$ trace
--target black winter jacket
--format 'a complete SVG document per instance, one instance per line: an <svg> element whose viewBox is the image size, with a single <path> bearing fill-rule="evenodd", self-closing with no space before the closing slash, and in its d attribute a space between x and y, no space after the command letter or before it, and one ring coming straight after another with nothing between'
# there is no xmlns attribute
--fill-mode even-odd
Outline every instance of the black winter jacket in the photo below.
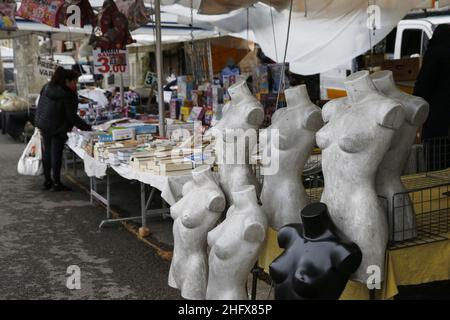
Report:
<svg viewBox="0 0 450 320"><path fill-rule="evenodd" d="M422 68L415 86L414 95L424 98L430 105L430 114L423 128L423 138L426 139L438 137L444 137L449 134L450 122L450 43L449 45L436 46L429 49L424 58Z"/></svg>
<svg viewBox="0 0 450 320"><path fill-rule="evenodd" d="M65 135L66 133L71 131L74 126L84 131L91 131L91 126L87 124L77 115L78 105L78 95L67 87L54 85L48 83L42 88L36 112L35 121L35 125L45 133L53 135Z"/></svg>

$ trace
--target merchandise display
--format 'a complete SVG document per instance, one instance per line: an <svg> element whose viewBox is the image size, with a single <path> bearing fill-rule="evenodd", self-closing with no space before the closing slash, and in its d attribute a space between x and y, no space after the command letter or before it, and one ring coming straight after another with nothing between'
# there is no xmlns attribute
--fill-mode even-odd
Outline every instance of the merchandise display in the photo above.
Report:
<svg viewBox="0 0 450 320"><path fill-rule="evenodd" d="M247 143L245 138L249 131L256 138L257 130L261 127L264 117L264 112L262 106L253 96L248 88L246 83L242 81L237 83L228 89L231 98L231 102L224 110L223 117L211 130L212 135L216 137L215 148L219 170L219 177L221 186L227 198L228 204L231 205L232 201L231 193L244 185L254 185L258 196L260 193L260 186L257 180L249 159L250 152L256 145L256 139L250 139ZM229 150L235 150L238 143L238 150L233 154L233 158L229 160L230 154ZM237 143L234 141L237 136Z"/></svg>
<svg viewBox="0 0 450 320"><path fill-rule="evenodd" d="M201 166L192 171L193 180L185 184L183 188L183 198L171 207L171 215L174 220L173 227L174 247L168 282L171 287L180 289L182 297L186 299L204 300L206 297L206 291L208 276L207 240L208 232L212 230L225 209L226 203L225 196L216 182L212 174L210 166Z"/></svg>
<svg viewBox="0 0 450 320"><path fill-rule="evenodd" d="M59 24L64 25L70 25L68 23L71 16L71 10L67 10L72 6L75 5L79 7L80 11L79 23L79 27L83 28L86 25L95 25L95 14L89 0L65 0L63 5L60 10L58 14L58 20ZM70 22L73 23L73 21Z"/></svg>
<svg viewBox="0 0 450 320"><path fill-rule="evenodd" d="M291 224L283 227L278 234L279 247L285 249L284 253L273 262L270 267L270 275L275 284L275 300L307 300L311 299L336 300L341 296L352 273L358 269L362 259L362 253L356 244L352 242L336 228L325 205L321 203L315 203L304 208L301 213L303 224Z"/></svg>
<svg viewBox="0 0 450 320"><path fill-rule="evenodd" d="M332 101L323 107L323 117L325 125L317 134L317 142L322 151L322 165L325 184L321 201L328 206L331 216L337 227L347 236L360 247L363 254L363 259L360 268L353 274L352 279L361 282L366 283L369 276L367 272L369 266L377 266L381 272L381 282L384 278L385 252L388 240L388 227L385 209L375 190L375 181L378 168L389 149L395 133L404 121L404 112L400 102L386 97L377 91L367 71L362 71L349 76L345 82L348 98Z"/></svg>
<svg viewBox="0 0 450 320"><path fill-rule="evenodd" d="M400 128L395 133L391 147L385 157L378 170L376 182L376 186L377 194L387 199L388 222L390 227L389 234L390 240L399 241L403 241L413 238L417 235L416 228L416 215L408 193L400 178L408 160L412 146L415 141L417 132L426 120L429 112L429 105L424 99L407 94L400 90L396 85L391 71L383 71L375 73L371 76L376 88L383 94L390 98L400 101L404 109L406 117L404 122Z"/></svg>
<svg viewBox="0 0 450 320"><path fill-rule="evenodd" d="M206 295L206 299L211 300L248 300L249 297L245 287L248 276L254 265L257 260L259 252L265 239L267 224L267 219L258 203L255 187L251 185L238 187L232 192L233 204L228 210L225 220L214 229L208 233L208 244L210 248L209 261L209 275Z"/></svg>
<svg viewBox="0 0 450 320"><path fill-rule="evenodd" d="M125 49L126 45L133 43L134 41L130 33L128 19L126 15L120 12L116 4L113 0L105 0L101 9L97 17L96 25L101 33L101 35L97 35L94 31L94 28L91 36L90 43L93 47L100 48L104 50L121 49Z"/></svg>
<svg viewBox="0 0 450 320"><path fill-rule="evenodd" d="M11 0L5 0L0 3L0 11L1 15L0 20L0 30L6 30L8 31L17 30L17 26L15 17L17 5L15 1Z"/></svg>
<svg viewBox="0 0 450 320"><path fill-rule="evenodd" d="M120 12L124 14L128 19L129 30L132 31L146 24L150 21L150 16L145 7L143 0L135 0L131 1L127 0L117 0L116 3L118 8Z"/></svg>
<svg viewBox="0 0 450 320"><path fill-rule="evenodd" d="M59 27L59 20L58 18L61 10L64 4L64 0L49 0L45 1L33 0L22 0L19 9L16 14L16 15L26 19L38 22L47 25L51 27Z"/></svg>
<svg viewBox="0 0 450 320"><path fill-rule="evenodd" d="M79 298L109 297L209 300L256 300L288 300L405 299L411 286L431 286L450 279L450 167L450 138L444 131L428 137L427 131L446 119L435 100L442 100L449 61L431 61L447 49L450 18L450 2L410 0L397 5L359 1L302 1L272 0L231 1L63 0L5 0L0 3L0 29L3 33L0 90L0 129L22 144L18 153L13 143L5 143L5 169L14 155L19 176L3 175L7 183L16 184L4 192L16 226L43 223L32 238L41 243L56 216L61 231L48 241L63 242L68 231L75 242L98 239L98 246L77 246L107 262L115 277L99 262L91 270L74 260L73 266L82 268L81 286L85 272L91 272L103 284L99 290L80 291ZM128 251L118 237L100 239L124 228L153 250L150 259L108 259L109 255ZM185 304L173 312L208 317L219 310ZM150 278L145 266L132 275L145 280L140 284L122 282L133 263L150 262ZM23 297L61 296L49 286L37 290L38 282ZM86 221L100 221L95 238L75 234L86 229ZM229 314L256 314L256 309L230 306ZM67 269L67 288L80 282L79 272L71 275ZM30 252L13 250L18 262ZM85 219L79 210L103 216ZM38 216L14 213L37 209ZM129 254L140 254L142 248L130 246ZM51 274L54 263L42 269ZM36 208L40 196L46 203ZM17 297L16 292L5 292L6 296ZM21 203L20 196L32 199ZM12 271L8 278L20 277ZM81 200L81 191L89 194Z"/></svg>
<svg viewBox="0 0 450 320"><path fill-rule="evenodd" d="M272 139L268 142L263 151L263 155L270 155L269 162L278 161L278 169L276 173L264 174L264 164L261 169L264 180L261 196L261 200L263 204L263 209L269 220L269 226L277 230L290 223L301 223L300 212L309 202L303 183L302 173L306 163L315 145L315 134L323 125L321 110L310 101L305 85L285 90L285 94L288 106L277 111L272 118L272 124L267 131ZM274 135L278 135L278 139L273 139ZM269 167L275 164L269 163Z"/></svg>
<svg viewBox="0 0 450 320"><path fill-rule="evenodd" d="M7 111L21 111L28 110L29 107L31 107L29 103L22 98L19 97L13 94L6 92L4 92L4 93L0 95L0 110Z"/></svg>

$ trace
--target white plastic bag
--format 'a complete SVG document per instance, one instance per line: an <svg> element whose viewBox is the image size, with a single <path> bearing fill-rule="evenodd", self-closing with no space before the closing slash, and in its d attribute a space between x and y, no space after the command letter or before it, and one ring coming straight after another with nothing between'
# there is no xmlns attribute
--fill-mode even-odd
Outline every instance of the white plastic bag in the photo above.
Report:
<svg viewBox="0 0 450 320"><path fill-rule="evenodd" d="M41 140L42 141L40 130L36 128L34 133L24 151L18 163L17 169L19 174L23 175L32 176L38 176L43 173L42 152Z"/></svg>

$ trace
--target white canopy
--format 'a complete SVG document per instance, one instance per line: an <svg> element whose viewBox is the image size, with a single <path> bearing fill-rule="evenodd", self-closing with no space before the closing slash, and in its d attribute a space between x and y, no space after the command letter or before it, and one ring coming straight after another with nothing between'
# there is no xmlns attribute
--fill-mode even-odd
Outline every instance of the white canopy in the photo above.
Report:
<svg viewBox="0 0 450 320"><path fill-rule="evenodd" d="M327 71L345 63L365 52L386 37L402 18L414 8L431 6L431 0L410 0L402 1L380 0L375 1L359 0L294 0L289 42L286 57L286 61L290 63L290 70L298 74L309 75ZM286 36L288 28L289 10L283 9L290 4L290 0L269 0L257 3L257 1L209 0L197 2L199 10L194 10L194 26L219 30L226 33L234 33L238 36L244 38L248 36L261 46L264 53L274 61L282 62L286 45ZM179 15L179 23L188 23L191 14L190 1L177 1L170 0L162 2L172 4L161 9L167 12ZM368 24L369 19L368 6L371 2L380 9L379 20L375 31L369 29ZM198 13L202 11L209 13L219 12L227 14L219 15L203 15ZM276 8L271 8L267 3L273 4ZM250 32L246 32L247 26Z"/></svg>

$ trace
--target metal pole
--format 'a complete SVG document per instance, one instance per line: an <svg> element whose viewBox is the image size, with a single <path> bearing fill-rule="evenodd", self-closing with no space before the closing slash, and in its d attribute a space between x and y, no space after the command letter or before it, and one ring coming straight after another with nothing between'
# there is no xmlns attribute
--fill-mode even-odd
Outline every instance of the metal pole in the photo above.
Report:
<svg viewBox="0 0 450 320"><path fill-rule="evenodd" d="M146 213L147 209L146 202L146 197L145 184L141 182L140 181L141 193L141 223L143 228L147 227L146 226Z"/></svg>
<svg viewBox="0 0 450 320"><path fill-rule="evenodd" d="M107 219L110 219L111 217L110 199L110 178L108 172L106 175L107 193L106 191L107 207Z"/></svg>
<svg viewBox="0 0 450 320"><path fill-rule="evenodd" d="M208 64L208 74L210 79L211 84L213 84L214 80L213 65L212 58L211 41L209 40L207 40L207 46Z"/></svg>
<svg viewBox="0 0 450 320"><path fill-rule="evenodd" d="M124 96L124 85L123 74L121 71L120 76L120 99L121 107L123 108L125 107Z"/></svg>
<svg viewBox="0 0 450 320"><path fill-rule="evenodd" d="M163 82L163 64L162 49L161 26L161 19L160 4L160 0L155 0L155 17L156 39L156 63L157 67L158 87L159 126L159 132L160 136L166 136L165 124L164 105Z"/></svg>

